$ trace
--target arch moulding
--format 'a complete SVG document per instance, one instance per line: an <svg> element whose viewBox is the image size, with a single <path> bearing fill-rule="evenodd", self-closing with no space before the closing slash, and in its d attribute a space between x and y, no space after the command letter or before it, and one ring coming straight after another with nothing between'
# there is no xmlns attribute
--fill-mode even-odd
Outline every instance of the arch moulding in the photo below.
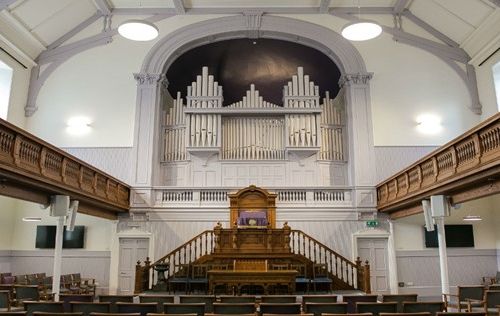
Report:
<svg viewBox="0 0 500 316"><path fill-rule="evenodd" d="M148 207L152 198L148 189L159 182L153 170L159 163L158 142L160 137L158 128L161 91L168 83L165 79L166 71L175 59L188 50L206 44L224 40L242 38L269 38L295 42L317 49L333 60L342 73L340 85L346 88L346 101L350 110L348 116L350 147L358 148L363 152L349 151L351 166L369 165L373 161L373 152L369 87L369 80L372 74L368 73L364 62L360 54L354 46L340 35L332 30L319 25L286 17L264 15L260 12L251 12L241 15L222 17L196 23L181 28L167 35L155 44L145 58L139 73L135 74L138 83L135 134L135 154L136 166L134 181L136 197L132 197L132 205L138 207ZM366 187L371 190L374 184L374 176L364 173L374 168L368 168L359 172L350 171L351 184ZM374 196L364 206L373 208ZM359 200L367 201L364 196Z"/></svg>

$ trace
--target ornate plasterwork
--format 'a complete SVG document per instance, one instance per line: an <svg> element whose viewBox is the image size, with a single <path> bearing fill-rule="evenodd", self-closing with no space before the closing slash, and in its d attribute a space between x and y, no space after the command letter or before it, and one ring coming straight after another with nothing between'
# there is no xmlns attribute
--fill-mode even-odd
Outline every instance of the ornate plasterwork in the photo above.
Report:
<svg viewBox="0 0 500 316"><path fill-rule="evenodd" d="M340 78L338 83L341 88L345 85L356 84L361 84L365 85L369 83L369 80L371 80L373 76L373 73L356 73L354 74L343 74Z"/></svg>
<svg viewBox="0 0 500 316"><path fill-rule="evenodd" d="M134 78L137 82L137 85L141 86L142 85L155 85L159 83L159 84L164 85L166 80L168 85L165 74L161 74L141 73L134 73Z"/></svg>
<svg viewBox="0 0 500 316"><path fill-rule="evenodd" d="M246 19L246 21L248 37L252 39L255 39L259 37L259 31L261 27L261 20L263 13L263 11L248 10L243 13Z"/></svg>

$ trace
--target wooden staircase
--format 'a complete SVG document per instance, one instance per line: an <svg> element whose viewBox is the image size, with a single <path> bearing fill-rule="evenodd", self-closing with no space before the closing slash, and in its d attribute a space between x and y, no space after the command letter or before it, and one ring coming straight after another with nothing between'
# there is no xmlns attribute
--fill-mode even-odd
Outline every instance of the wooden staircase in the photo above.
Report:
<svg viewBox="0 0 500 316"><path fill-rule="evenodd" d="M249 230L232 228L227 230L217 226L212 230L206 230L151 264L148 257L142 265L139 261L136 267L135 293L141 293L148 290L162 288L166 281L177 273L182 266L198 264L210 264L216 262L232 262L239 259L266 259L268 263L279 262L298 263L305 264L311 275L314 264L324 264L327 268L328 273L333 282L333 290L360 290L370 294L370 277L368 261L363 265L359 258L356 262L352 262L307 234L299 230L293 230L286 225L281 229L266 229L254 230L255 234L259 234L258 238ZM159 273L154 273L155 270L163 270L165 278ZM260 243L251 243L258 239Z"/></svg>

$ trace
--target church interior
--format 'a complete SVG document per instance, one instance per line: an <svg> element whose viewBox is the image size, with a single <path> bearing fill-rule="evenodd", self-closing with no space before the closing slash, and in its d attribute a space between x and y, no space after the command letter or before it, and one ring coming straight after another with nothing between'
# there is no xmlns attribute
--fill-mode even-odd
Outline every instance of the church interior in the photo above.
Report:
<svg viewBox="0 0 500 316"><path fill-rule="evenodd" d="M91 311L101 315L192 314L315 314L394 313L470 313L474 316L500 314L500 182L500 0L0 0L0 315L88 315Z"/></svg>

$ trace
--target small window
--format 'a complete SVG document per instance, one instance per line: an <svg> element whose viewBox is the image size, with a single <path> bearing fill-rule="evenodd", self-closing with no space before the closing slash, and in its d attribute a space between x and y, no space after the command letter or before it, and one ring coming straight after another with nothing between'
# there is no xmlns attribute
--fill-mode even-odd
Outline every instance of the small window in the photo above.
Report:
<svg viewBox="0 0 500 316"><path fill-rule="evenodd" d="M492 69L493 73L494 82L496 95L497 107L500 112L500 62L499 62L495 64Z"/></svg>
<svg viewBox="0 0 500 316"><path fill-rule="evenodd" d="M0 60L0 118L6 120L7 118L8 109L10 96L12 79L13 69L11 68Z"/></svg>

